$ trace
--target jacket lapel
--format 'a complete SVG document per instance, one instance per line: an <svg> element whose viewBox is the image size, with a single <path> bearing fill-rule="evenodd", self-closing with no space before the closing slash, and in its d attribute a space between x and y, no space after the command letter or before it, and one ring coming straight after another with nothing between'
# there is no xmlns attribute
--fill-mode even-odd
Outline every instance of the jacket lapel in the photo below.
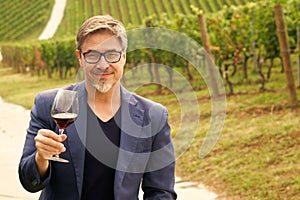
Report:
<svg viewBox="0 0 300 200"><path fill-rule="evenodd" d="M69 149L71 156L72 162L74 165L75 172L78 191L79 197L81 196L82 187L83 179L84 164L85 156L86 131L87 129L86 125L87 123L86 118L87 120L87 107L86 92L84 82L76 86L75 86L74 90L78 91L79 107L79 113L77 118L74 123L67 127L68 137L68 141Z"/></svg>
<svg viewBox="0 0 300 200"><path fill-rule="evenodd" d="M132 161L135 155L136 155L139 138L141 138L141 134L143 133L142 129L144 121L144 111L138 107L137 101L133 95L128 91L121 86L122 103L121 110L121 122L120 129L121 127L120 141L120 145L115 178L115 196L117 200L119 196L124 187L123 184L126 173L131 172L135 172L135 170L132 166Z"/></svg>

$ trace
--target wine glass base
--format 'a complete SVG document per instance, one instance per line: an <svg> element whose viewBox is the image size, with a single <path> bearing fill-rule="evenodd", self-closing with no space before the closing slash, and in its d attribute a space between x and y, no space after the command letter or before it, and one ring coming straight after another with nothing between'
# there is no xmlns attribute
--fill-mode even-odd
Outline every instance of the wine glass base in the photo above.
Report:
<svg viewBox="0 0 300 200"><path fill-rule="evenodd" d="M65 159L55 156L51 156L53 157L48 158L48 160L59 162L65 163L69 163L69 161Z"/></svg>

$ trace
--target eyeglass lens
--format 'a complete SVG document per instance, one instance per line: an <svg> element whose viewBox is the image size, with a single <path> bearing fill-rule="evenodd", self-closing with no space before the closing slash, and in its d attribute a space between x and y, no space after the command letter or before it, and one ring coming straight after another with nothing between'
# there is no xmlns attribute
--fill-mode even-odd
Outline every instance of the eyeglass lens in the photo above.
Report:
<svg viewBox="0 0 300 200"><path fill-rule="evenodd" d="M93 64L94 64L100 61L101 57L104 56L105 60L109 63L115 63L119 61L121 57L121 52L115 51L107 51L103 53L101 53L97 51L91 50L93 51L90 51L83 53L84 57L86 62Z"/></svg>

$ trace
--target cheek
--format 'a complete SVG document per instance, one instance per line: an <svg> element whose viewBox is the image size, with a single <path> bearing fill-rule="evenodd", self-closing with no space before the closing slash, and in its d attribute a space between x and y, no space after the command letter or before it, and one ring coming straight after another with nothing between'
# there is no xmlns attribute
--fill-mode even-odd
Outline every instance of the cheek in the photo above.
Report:
<svg viewBox="0 0 300 200"><path fill-rule="evenodd" d="M120 76L122 76L124 72L124 68L122 68L124 67L120 68L119 72Z"/></svg>
<svg viewBox="0 0 300 200"><path fill-rule="evenodd" d="M115 66L116 70L117 68L118 74L122 75L124 70L125 60L126 59L122 59L122 61L121 59L117 66Z"/></svg>
<svg viewBox="0 0 300 200"><path fill-rule="evenodd" d="M122 76L123 75L124 69L124 65L123 62L121 66L119 66L119 72Z"/></svg>
<svg viewBox="0 0 300 200"><path fill-rule="evenodd" d="M123 74L123 67L121 66L115 66L115 70L117 78L116 76L116 78L119 79Z"/></svg>
<svg viewBox="0 0 300 200"><path fill-rule="evenodd" d="M81 65L81 67L83 70L84 74L89 76L90 72L90 71L94 68L90 66L83 64L85 65Z"/></svg>

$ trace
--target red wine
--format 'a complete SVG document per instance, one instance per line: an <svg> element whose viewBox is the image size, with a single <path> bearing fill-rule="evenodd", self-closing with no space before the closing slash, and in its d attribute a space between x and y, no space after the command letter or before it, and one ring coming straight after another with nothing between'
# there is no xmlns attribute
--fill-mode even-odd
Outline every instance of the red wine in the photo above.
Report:
<svg viewBox="0 0 300 200"><path fill-rule="evenodd" d="M77 116L77 114L73 113L59 113L57 114L53 114L52 117L57 125L58 125L59 129L64 129L70 124L74 121Z"/></svg>

